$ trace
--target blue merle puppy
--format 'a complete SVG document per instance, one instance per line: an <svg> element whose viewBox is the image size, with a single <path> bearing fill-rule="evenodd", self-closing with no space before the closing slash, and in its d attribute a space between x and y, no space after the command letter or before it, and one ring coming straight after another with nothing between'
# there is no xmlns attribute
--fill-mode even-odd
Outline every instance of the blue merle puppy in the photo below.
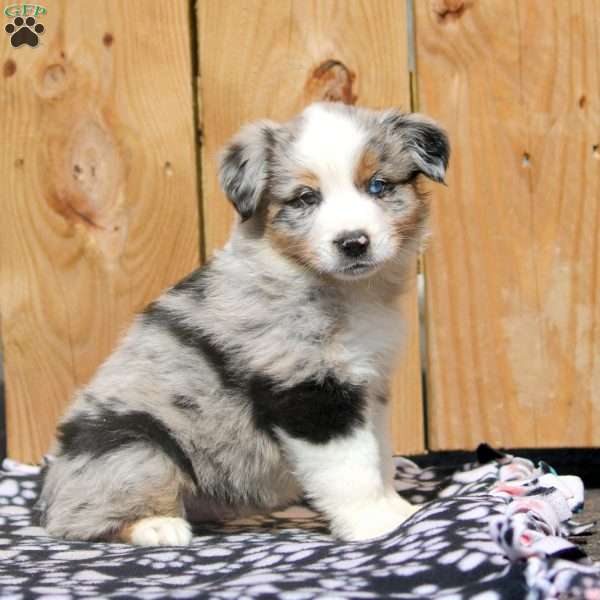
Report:
<svg viewBox="0 0 600 600"><path fill-rule="evenodd" d="M366 540L393 530L416 510L395 493L386 414L388 383L403 330L396 300L412 277L413 260L426 231L427 201L419 186L420 175L442 182L450 153L446 135L435 123L420 115L388 110L379 112L337 104L313 104L286 124L264 121L246 126L229 144L222 155L219 179L239 215L229 242L211 261L169 290L139 315L118 347L81 391L58 427L55 458L47 471L40 504L43 524L51 535L69 539L122 541L145 546L190 544L190 521L216 519L284 507L306 495L327 518L335 535L345 540Z"/></svg>

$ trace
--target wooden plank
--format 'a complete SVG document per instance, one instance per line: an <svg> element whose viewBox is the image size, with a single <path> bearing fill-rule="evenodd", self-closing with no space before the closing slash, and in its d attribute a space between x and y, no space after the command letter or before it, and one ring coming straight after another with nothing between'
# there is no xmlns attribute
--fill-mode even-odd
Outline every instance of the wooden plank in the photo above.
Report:
<svg viewBox="0 0 600 600"><path fill-rule="evenodd" d="M243 123L260 118L287 120L312 101L323 99L341 100L375 108L393 106L410 107L407 65L406 3L383 0L327 0L323 1L243 0L232 2L201 0L198 4L202 116L204 139L202 151L203 193L207 252L222 245L228 236L233 214L218 186L216 175L218 150ZM416 300L416 293L412 292L403 300L411 330L410 343L393 389L393 408L395 416L395 448L398 453L423 450L423 438Z"/></svg>
<svg viewBox="0 0 600 600"><path fill-rule="evenodd" d="M599 143L600 85L599 29L600 7L594 0L575 2L536 0L514 3L441 0L432 3L416 2L417 56L421 108L446 124L454 149L447 185L435 207L434 232L427 265L430 366L430 437L433 448L469 448L482 440L509 446L586 446L600 443L600 271L599 267L600 219L600 154L593 148Z"/></svg>
<svg viewBox="0 0 600 600"><path fill-rule="evenodd" d="M181 0L166 3L158 0L56 1L44 2L48 14L39 18L45 28L40 47L14 49L7 43L0 44L0 63L3 74L0 85L0 172L4 184L0 191L0 306L6 375L9 455L18 460L37 461L47 450L58 418L76 386L84 385L136 312L167 286L195 267L199 260L199 232L197 204L188 2Z"/></svg>

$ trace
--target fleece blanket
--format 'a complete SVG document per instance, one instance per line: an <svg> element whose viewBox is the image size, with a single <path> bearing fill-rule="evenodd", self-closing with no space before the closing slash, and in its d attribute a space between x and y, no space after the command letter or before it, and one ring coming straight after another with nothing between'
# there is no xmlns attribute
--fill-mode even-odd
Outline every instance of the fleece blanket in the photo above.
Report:
<svg viewBox="0 0 600 600"><path fill-rule="evenodd" d="M578 523L571 517L583 507L583 486L579 478L556 475L550 466L500 453L482 444L475 460L457 471L437 467L421 468L408 459L396 458L396 482L398 493L423 507L395 532L368 542L344 543L331 538L323 521L306 507L222 524L196 524L191 547L136 548L121 544L70 542L50 538L36 524L34 507L41 483L41 469L5 460L0 475L0 597L17 599L134 598L204 598L225 599L280 598L292 600L361 598L509 600L555 598L600 599L600 567L591 564L575 541L589 532L592 525Z"/></svg>

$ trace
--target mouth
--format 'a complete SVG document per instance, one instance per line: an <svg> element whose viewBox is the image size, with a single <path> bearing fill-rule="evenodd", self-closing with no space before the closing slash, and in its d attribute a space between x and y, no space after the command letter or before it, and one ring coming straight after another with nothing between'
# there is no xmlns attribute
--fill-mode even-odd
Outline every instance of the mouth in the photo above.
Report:
<svg viewBox="0 0 600 600"><path fill-rule="evenodd" d="M335 274L342 279L350 279L359 278L372 273L377 269L379 265L371 262L356 262L349 265L344 266L338 269Z"/></svg>

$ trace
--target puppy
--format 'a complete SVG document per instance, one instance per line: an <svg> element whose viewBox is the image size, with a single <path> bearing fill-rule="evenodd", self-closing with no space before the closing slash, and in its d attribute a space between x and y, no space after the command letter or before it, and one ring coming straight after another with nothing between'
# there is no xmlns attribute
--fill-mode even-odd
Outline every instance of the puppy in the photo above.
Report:
<svg viewBox="0 0 600 600"><path fill-rule="evenodd" d="M82 389L58 427L55 459L47 470L39 507L43 524L51 535L68 539L123 541L140 545L183 545L191 543L190 520L225 518L283 507L305 495L328 518L333 534L344 540L366 540L394 530L416 509L396 494L385 413L389 378L402 335L402 323L395 301L412 275L411 265L426 229L427 201L419 186L420 175L442 182L450 150L445 132L423 116L391 110L379 112L337 104L318 103L283 125L265 121L246 126L230 143L221 157L220 181L240 217L226 246L207 264L164 293L144 311L86 388Z"/></svg>

